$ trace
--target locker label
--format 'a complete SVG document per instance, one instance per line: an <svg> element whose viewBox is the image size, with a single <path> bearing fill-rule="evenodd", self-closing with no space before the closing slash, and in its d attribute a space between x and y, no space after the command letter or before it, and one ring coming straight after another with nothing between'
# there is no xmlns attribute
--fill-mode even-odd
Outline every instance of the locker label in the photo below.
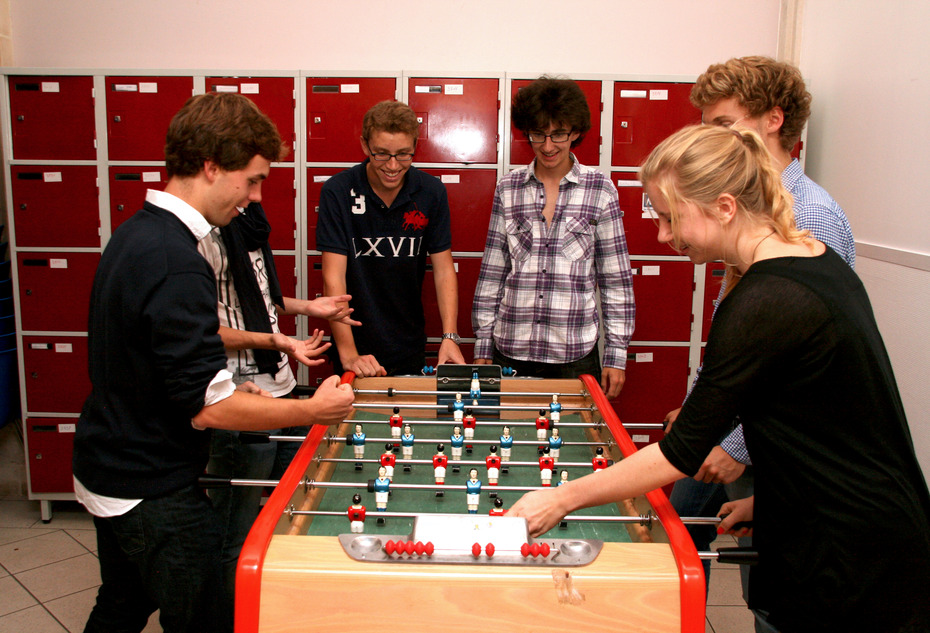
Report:
<svg viewBox="0 0 930 633"><path fill-rule="evenodd" d="M49 264L50 268L55 269L68 269L68 260L59 258L49 258Z"/></svg>
<svg viewBox="0 0 930 633"><path fill-rule="evenodd" d="M445 87L445 94L450 95L464 95L464 84L446 84Z"/></svg>
<svg viewBox="0 0 930 633"><path fill-rule="evenodd" d="M140 82L139 87L139 93L158 93L158 86L157 82Z"/></svg>
<svg viewBox="0 0 930 633"><path fill-rule="evenodd" d="M234 85L231 86L227 85L217 85L213 87L215 92L220 93L239 93L239 87Z"/></svg>
<svg viewBox="0 0 930 633"><path fill-rule="evenodd" d="M53 92L55 93L60 92L60 86L59 82L41 82L41 92Z"/></svg>
<svg viewBox="0 0 930 633"><path fill-rule="evenodd" d="M415 93L434 93L438 94L442 93L442 86L415 86Z"/></svg>
<svg viewBox="0 0 930 633"><path fill-rule="evenodd" d="M160 172L154 171L156 172L142 172L142 182L161 182L161 176Z"/></svg>
<svg viewBox="0 0 930 633"><path fill-rule="evenodd" d="M44 182L62 182L62 172L43 172L43 178Z"/></svg>
<svg viewBox="0 0 930 633"><path fill-rule="evenodd" d="M643 182L636 180L628 180L618 179L616 185L618 187L641 187Z"/></svg>
<svg viewBox="0 0 930 633"><path fill-rule="evenodd" d="M137 92L139 87L135 84L114 84L112 90L118 92Z"/></svg>
<svg viewBox="0 0 930 633"><path fill-rule="evenodd" d="M654 265L650 266L642 266L642 276L660 276L660 266Z"/></svg>
<svg viewBox="0 0 930 633"><path fill-rule="evenodd" d="M327 175L315 175L313 178L313 182L318 183L326 182L331 176Z"/></svg>
<svg viewBox="0 0 930 633"><path fill-rule="evenodd" d="M259 83L244 83L241 85L240 92L243 94L259 94Z"/></svg>
<svg viewBox="0 0 930 633"><path fill-rule="evenodd" d="M47 350L51 349L51 344L45 343L30 343L30 349L37 350Z"/></svg>
<svg viewBox="0 0 930 633"><path fill-rule="evenodd" d="M635 361L638 363L642 363L653 362L653 353L635 353Z"/></svg>
<svg viewBox="0 0 930 633"><path fill-rule="evenodd" d="M663 100L668 101L668 90L661 90L658 89L654 90L649 90L649 100Z"/></svg>
<svg viewBox="0 0 930 633"><path fill-rule="evenodd" d="M360 93L360 84L340 84L340 93Z"/></svg>
<svg viewBox="0 0 930 633"><path fill-rule="evenodd" d="M73 345L69 343L55 343L55 353L73 353Z"/></svg>
<svg viewBox="0 0 930 633"><path fill-rule="evenodd" d="M58 424L58 433L76 433L76 424L72 423L68 423L66 424Z"/></svg>
<svg viewBox="0 0 930 633"><path fill-rule="evenodd" d="M621 90L620 95L621 98L630 98L643 99L647 98L647 90Z"/></svg>
<svg viewBox="0 0 930 633"><path fill-rule="evenodd" d="M439 177L442 183L456 184L460 183L460 175L456 174L444 174Z"/></svg>
<svg viewBox="0 0 930 633"><path fill-rule="evenodd" d="M630 437L634 443L649 443L649 435L635 434Z"/></svg>

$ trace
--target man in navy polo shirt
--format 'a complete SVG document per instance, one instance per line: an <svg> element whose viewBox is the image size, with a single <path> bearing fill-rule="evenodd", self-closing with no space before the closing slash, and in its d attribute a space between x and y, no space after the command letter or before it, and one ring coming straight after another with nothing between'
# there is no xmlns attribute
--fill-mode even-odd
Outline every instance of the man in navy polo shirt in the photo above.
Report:
<svg viewBox="0 0 930 633"><path fill-rule="evenodd" d="M372 106L363 119L361 144L367 160L329 179L322 188L316 237L317 247L323 252L322 265L325 295L353 295L354 317L363 324L354 328L333 321L334 363L337 373L350 370L359 376L372 376L419 373L425 362L425 322L421 297L427 254L431 261L444 335L438 356L438 363L465 363L458 345L457 321L458 309L457 282L451 251L450 216L446 190L439 180L412 167L419 125L414 111L404 103L385 101Z"/></svg>

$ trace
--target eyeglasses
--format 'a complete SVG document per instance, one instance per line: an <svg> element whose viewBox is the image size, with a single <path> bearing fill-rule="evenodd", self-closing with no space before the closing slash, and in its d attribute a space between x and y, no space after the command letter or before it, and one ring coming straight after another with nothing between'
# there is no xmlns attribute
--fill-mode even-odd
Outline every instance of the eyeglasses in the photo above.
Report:
<svg viewBox="0 0 930 633"><path fill-rule="evenodd" d="M374 160L380 162L386 162L393 158L401 163L413 161L414 153L403 152L394 154L383 152L376 153L371 150L370 145L366 144L368 148L370 157Z"/></svg>
<svg viewBox="0 0 930 633"><path fill-rule="evenodd" d="M561 143L569 140L572 132L555 132L551 134L544 134L540 132L528 132L527 137L529 142L535 144L544 143L548 137L554 143Z"/></svg>

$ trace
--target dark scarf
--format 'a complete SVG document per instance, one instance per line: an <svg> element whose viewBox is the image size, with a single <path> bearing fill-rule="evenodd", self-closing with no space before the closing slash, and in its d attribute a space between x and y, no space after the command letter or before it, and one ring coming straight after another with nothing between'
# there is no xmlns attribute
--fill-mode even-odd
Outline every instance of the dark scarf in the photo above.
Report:
<svg viewBox="0 0 930 633"><path fill-rule="evenodd" d="M268 240L271 228L264 211L260 203L250 203L247 209L219 232L225 245L229 268L243 314L246 330L252 332L273 333L271 322L249 255L251 251L261 250L269 283L271 298L276 305L283 306L283 298ZM275 377L281 357L280 352L273 350L254 349L252 353L260 372Z"/></svg>

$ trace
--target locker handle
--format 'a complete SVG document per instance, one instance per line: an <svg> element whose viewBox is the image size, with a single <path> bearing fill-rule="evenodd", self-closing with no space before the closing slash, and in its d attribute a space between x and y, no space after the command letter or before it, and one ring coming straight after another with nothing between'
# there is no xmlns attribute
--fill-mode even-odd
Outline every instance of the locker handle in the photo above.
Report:
<svg viewBox="0 0 930 633"><path fill-rule="evenodd" d="M31 431L42 432L57 432L57 425L35 425L31 427Z"/></svg>
<svg viewBox="0 0 930 633"><path fill-rule="evenodd" d="M23 266L49 266L49 260L47 259L23 259Z"/></svg>
<svg viewBox="0 0 930 633"><path fill-rule="evenodd" d="M114 175L114 180L119 181L141 181L142 177L141 173L123 173Z"/></svg>
<svg viewBox="0 0 930 633"><path fill-rule="evenodd" d="M16 83L14 89L17 91L39 91L41 86L37 83Z"/></svg>
<svg viewBox="0 0 930 633"><path fill-rule="evenodd" d="M314 93L338 93L340 89L338 85L314 85L311 91Z"/></svg>
<svg viewBox="0 0 930 633"><path fill-rule="evenodd" d="M22 180L43 180L44 177L42 172L22 172L17 174L17 179Z"/></svg>

